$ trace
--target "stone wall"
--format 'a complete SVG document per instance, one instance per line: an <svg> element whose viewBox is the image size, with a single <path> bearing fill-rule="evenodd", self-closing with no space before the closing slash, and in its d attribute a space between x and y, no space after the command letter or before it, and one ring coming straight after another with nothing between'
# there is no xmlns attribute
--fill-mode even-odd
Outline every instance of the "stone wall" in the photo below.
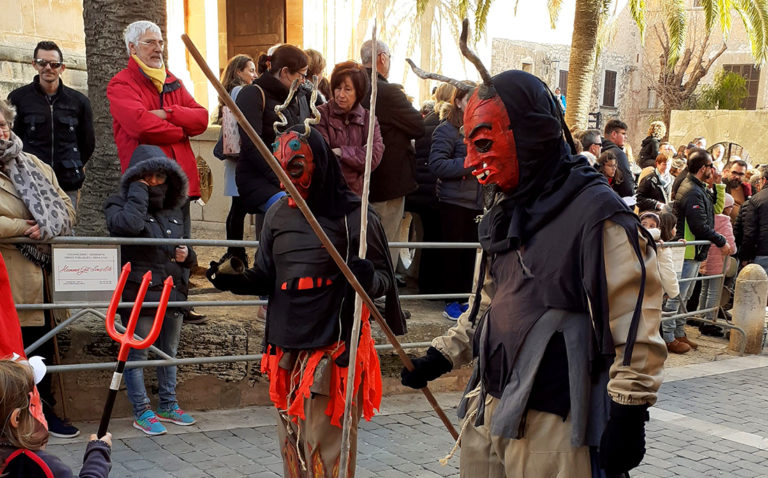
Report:
<svg viewBox="0 0 768 478"><path fill-rule="evenodd" d="M627 116L633 101L633 85L637 82L636 65L634 59L627 55L611 52L603 52L599 58L591 93L591 112L600 111L603 116L603 124L613 118L623 118ZM494 38L492 42L491 74L496 74L509 69L523 69L523 64L530 64L532 68L531 72L546 82L552 90L559 84L559 71L569 69L570 46L566 45L546 44ZM617 71L615 107L603 106L603 90L606 70Z"/></svg>
<svg viewBox="0 0 768 478"><path fill-rule="evenodd" d="M5 98L10 91L30 82L36 73L31 63L35 46L39 41L54 40L62 50L67 69L62 75L64 83L84 93L87 89L85 68L86 69L82 6L81 2L73 2L38 0L0 0L0 9L3 13L0 17L0 97Z"/></svg>
<svg viewBox="0 0 768 478"><path fill-rule="evenodd" d="M768 137L762 134L756 133L756 129L768 123L768 110L739 111L727 110L702 110L680 111L672 111L670 131L670 142L675 145L687 144L693 137L704 136L709 146L722 141L738 143L751 155L748 159L752 164L767 164L768 160L764 152L768 150Z"/></svg>

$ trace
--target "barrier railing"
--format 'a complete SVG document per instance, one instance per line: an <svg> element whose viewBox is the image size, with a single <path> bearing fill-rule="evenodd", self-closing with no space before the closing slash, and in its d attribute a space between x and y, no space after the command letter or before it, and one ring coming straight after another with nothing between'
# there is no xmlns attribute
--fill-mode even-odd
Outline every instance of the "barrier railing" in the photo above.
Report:
<svg viewBox="0 0 768 478"><path fill-rule="evenodd" d="M58 237L47 242L51 244L84 245L186 245L196 247L258 247L258 241L247 241L192 239L122 238L116 237ZM25 353L29 354L46 341L52 338L67 326L87 315L91 314L103 320L107 317L97 308L107 308L109 302L62 302L50 304L17 304L17 310L39 310L74 309L75 313L25 349ZM162 359L131 362L125 366L128 368L171 365L222 363L259 360L262 354L185 358L172 358L153 346L149 349ZM716 319L723 287L721 282L718 291L717 307L687 312L682 304L682 312L671 315L665 312L662 321L694 316L711 311L715 313L715 319L697 318L702 321L738 331L744 339L740 351L743 356L746 339L746 332L739 327ZM243 307L265 305L267 300L197 300L168 302L168 307ZM396 248L479 249L479 243L411 242L391 242L390 247ZM102 362L59 365L52 365L47 368L51 372L72 372L77 371L111 369L115 367L115 362ZM422 300L468 298L472 293L458 293L454 294L400 294L400 300ZM691 241L686 243L670 242L663 244L659 247L678 247L708 245L709 241ZM0 238L0 243L40 243L26 238ZM707 280L725 277L724 273L717 275L680 279L679 282ZM427 342L400 344L405 348L421 348L429 346ZM390 350L392 345L376 345L377 350ZM157 306L158 302L144 302L143 307ZM133 303L121 302L119 307L131 307ZM209 292L219 292L212 288Z"/></svg>
<svg viewBox="0 0 768 478"><path fill-rule="evenodd" d="M679 284L709 280L717 280L717 298L714 307L704 308L699 303L699 308L693 311L687 311L686 303L681 297L679 301L679 307L677 311L662 311L662 322L668 322L676 319L685 318L694 318L698 321L715 325L735 331L741 334L742 338L740 342L740 347L739 354L744 355L746 344L746 333L743 328L727 321L720 321L716 318L721 309L722 295L725 284L727 265L727 258L723 259L723 268L720 274L690 277L677 279ZM662 244L661 247L666 247L675 248L688 246L711 245L710 241L689 241L687 242L670 242ZM713 315L712 319L705 317L710 311Z"/></svg>

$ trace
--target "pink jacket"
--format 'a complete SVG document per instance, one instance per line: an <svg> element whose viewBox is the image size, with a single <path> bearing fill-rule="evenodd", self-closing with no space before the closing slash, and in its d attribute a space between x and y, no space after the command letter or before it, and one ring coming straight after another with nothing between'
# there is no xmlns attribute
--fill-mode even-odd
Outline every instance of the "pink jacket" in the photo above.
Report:
<svg viewBox="0 0 768 478"><path fill-rule="evenodd" d="M342 172L351 190L358 195L362 195L369 116L368 111L359 104L346 114L332 100L318 107L321 115L320 122L314 126L322 135L331 148L341 148L341 154L338 158L341 166ZM374 137L371 169L372 171L380 164L384 149L384 146L380 131L378 120L376 120L374 127Z"/></svg>
<svg viewBox="0 0 768 478"><path fill-rule="evenodd" d="M712 275L721 274L723 270L723 254L717 246L712 244L709 249L706 261L702 265L701 270L703 275ZM716 214L714 228L716 232L722 235L726 238L727 242L731 249L731 253L735 254L737 250L735 243L735 239L731 222L729 216L722 214Z"/></svg>

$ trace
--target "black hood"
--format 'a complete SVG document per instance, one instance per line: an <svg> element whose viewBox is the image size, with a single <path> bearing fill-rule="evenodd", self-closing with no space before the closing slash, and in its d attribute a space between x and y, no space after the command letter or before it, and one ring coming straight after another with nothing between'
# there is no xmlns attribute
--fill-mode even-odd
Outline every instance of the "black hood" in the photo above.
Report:
<svg viewBox="0 0 768 478"><path fill-rule="evenodd" d="M146 173L161 171L166 173L166 183L168 187L163 209L173 209L182 206L188 197L188 181L186 175L176 161L167 157L160 147L152 145L139 145L132 154L128 167L121 178L120 185L120 195L127 198L130 184L135 181L142 178Z"/></svg>
<svg viewBox="0 0 768 478"><path fill-rule="evenodd" d="M495 251L518 248L544 224L563 210L564 204L584 189L601 183L607 186L607 182L587 161L583 156L573 156L563 134L563 125L561 109L546 84L538 78L526 72L515 70L509 70L494 76L492 80L495 88L506 108L514 134L517 151L520 177L518 186L501 200L498 205L504 212L496 211L480 229L481 243Z"/></svg>
<svg viewBox="0 0 768 478"><path fill-rule="evenodd" d="M316 216L331 217L340 217L349 213L359 206L361 199L353 192L349 188L343 176L338 161L321 134L312 127L308 140L308 142L313 154L313 159L315 167L308 197L306 201L310 209ZM303 135L305 130L303 125L296 125L286 131L296 131Z"/></svg>

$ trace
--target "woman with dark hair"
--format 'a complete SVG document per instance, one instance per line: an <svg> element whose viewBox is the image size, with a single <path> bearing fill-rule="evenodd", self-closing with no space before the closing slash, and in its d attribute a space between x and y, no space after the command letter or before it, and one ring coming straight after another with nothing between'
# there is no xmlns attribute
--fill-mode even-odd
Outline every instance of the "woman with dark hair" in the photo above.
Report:
<svg viewBox="0 0 768 478"><path fill-rule="evenodd" d="M359 103L368 88L368 76L364 68L353 60L336 64L330 79L332 97L329 102L318 107L321 116L320 121L315 127L322 135L339 161L343 175L351 190L358 195L362 194L367 146L367 137L369 125L369 112ZM381 161L384 146L379 127L378 121L374 120L374 137L371 170L375 169Z"/></svg>
<svg viewBox="0 0 768 478"><path fill-rule="evenodd" d="M308 68L308 58L302 50L292 45L278 46L271 55L262 54L258 61L258 68L265 71L252 85L243 87L237 97L236 102L250 124L266 145L271 146L276 136L272 125L279 120L274 107L284 103L288 97L289 89L293 81L304 82ZM236 170L236 185L242 202L248 213L265 213L270 206L286 193L281 190L279 180L241 127L239 127L241 148ZM283 112L288 122L286 128L298 124L310 115L309 106L305 95L296 94Z"/></svg>
<svg viewBox="0 0 768 478"><path fill-rule="evenodd" d="M438 197L443 241L450 242L474 242L478 241L476 217L482 214L482 196L481 187L476 178L471 174L472 168L465 168L464 163L467 151L462 132L464 110L469 96L467 91L454 88L450 102L444 104L440 111L441 122L433 133L428 165L431 171L437 178L436 192ZM450 256L444 255L441 293L470 292L474 269L475 251L468 249L450 251ZM444 316L453 320L457 320L462 311L459 304L452 302L447 305Z"/></svg>
<svg viewBox="0 0 768 478"><path fill-rule="evenodd" d="M226 240L244 240L244 221L247 214L238 193L235 179L238 156L227 155L223 154L223 149L217 154L218 142L213 154L224 161L224 195L232 198L230 209L226 221ZM222 84L234 101L244 86L252 84L257 77L255 64L251 56L239 54L230 59L222 75ZM247 257L244 247L229 247L221 262L234 255L247 264ZM220 98L217 123L221 125L224 105ZM223 141L221 136L219 142Z"/></svg>
<svg viewBox="0 0 768 478"><path fill-rule="evenodd" d="M596 167L599 172L605 176L609 184L614 191L617 191L617 186L623 183L623 178L622 173L618 168L617 159L614 153L610 151L604 151L599 157L596 164Z"/></svg>

